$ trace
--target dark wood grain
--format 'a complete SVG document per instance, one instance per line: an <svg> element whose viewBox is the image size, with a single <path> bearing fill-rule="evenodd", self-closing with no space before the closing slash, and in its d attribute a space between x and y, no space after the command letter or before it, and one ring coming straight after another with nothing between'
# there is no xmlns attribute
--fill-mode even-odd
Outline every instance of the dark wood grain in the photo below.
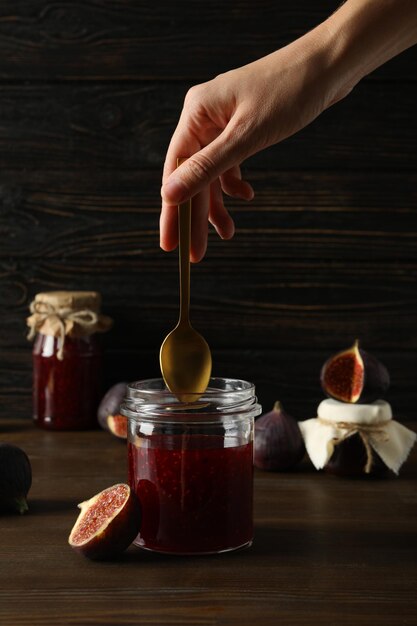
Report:
<svg viewBox="0 0 417 626"><path fill-rule="evenodd" d="M348 264L302 262L231 260L226 264L208 260L194 269L192 279L192 318L197 328L201 330L214 347L276 348L327 347L350 342L357 336L372 347L416 349L415 333L417 264L376 263ZM160 257L149 260L100 260L74 259L70 261L22 261L1 263L0 345L20 346L24 343L23 330L29 302L36 292L64 288L97 289L103 294L105 310L116 319L116 325L112 333L112 343L126 347L132 344L150 347L159 344L167 329L173 327L178 315L178 273L176 256L168 258L161 252Z"/></svg>
<svg viewBox="0 0 417 626"><path fill-rule="evenodd" d="M74 169L133 169L155 167L161 170L169 140L178 120L185 94L190 83L151 81L130 84L22 84L2 86L0 97L0 166L4 168L61 170ZM364 170L415 171L417 166L416 135L414 128L417 83L398 83L392 84L364 82L357 86L348 98L330 108L302 132L255 156L249 161L253 169L292 170Z"/></svg>
<svg viewBox="0 0 417 626"><path fill-rule="evenodd" d="M77 515L76 504L111 484L126 480L126 453L124 445L104 432L70 433L48 433L34 430L27 421L13 421L0 423L1 439L13 442L26 450L32 462L34 479L29 499L30 513L22 517L9 516L0 518L2 538L1 561L0 620L5 624L28 626L91 624L99 626L129 624L208 626L215 624L252 626L256 622L273 626L280 623L290 626L332 625L383 626L414 625L417 607L415 589L417 583L415 529L417 514L415 483L417 475L417 455L415 449L399 479L372 482L350 481L315 472L307 460L298 472L283 474L255 472L255 542L250 550L213 557L170 557L143 552L132 546L119 561L111 563L91 563L71 551L66 540Z"/></svg>
<svg viewBox="0 0 417 626"><path fill-rule="evenodd" d="M0 77L4 79L55 80L115 80L144 78L161 79L188 78L199 81L258 58L288 43L320 23L340 5L339 0L326 0L313 4L300 0L263 0L256 2L237 0L230 4L215 0L208 0L204 3L186 0L178 4L163 0L158 3L106 0L63 2L43 0L5 1L0 4ZM410 52L378 71L377 76L396 80L416 78L412 68L413 53Z"/></svg>
<svg viewBox="0 0 417 626"><path fill-rule="evenodd" d="M108 0L61 2L42 0L3 1L0 12L0 415L30 417L30 346L26 340L25 318L31 298L42 289L96 288L103 292L105 310L115 318L115 329L105 338L107 382L158 375L157 353L161 340L177 318L177 257L160 252L158 242L160 174L165 152L189 86L276 49L313 27L338 6L340 1L273 0L222 2L218 0L150 3ZM299 419L312 415L321 396L317 380L319 367L329 353L344 347L357 337L388 364L393 379L390 400L400 416L408 420L415 416L417 241L416 46L368 77L344 101L331 108L303 132L249 160L244 168L257 193L254 203L228 202L238 228L233 242L222 242L212 233L206 261L193 269L192 318L214 349L216 373L254 379L265 408L279 397ZM171 623L194 623L185 610L172 617ZM210 610L198 609L199 623L214 623ZM56 624L56 613L44 612L42 618ZM85 597L73 589L80 603L80 617ZM303 621L312 626L307 610ZM117 611L106 605L107 616Z"/></svg>
<svg viewBox="0 0 417 626"><path fill-rule="evenodd" d="M269 411L276 400L280 400L290 414L300 421L315 416L318 404L325 398L319 383L320 370L326 359L335 351L347 347L347 343L330 348L313 350L309 344L297 350L279 348L273 349L246 348L230 349L213 348L213 375L238 378L255 382L259 400L265 412ZM32 369L31 358L31 345L27 344L18 349L11 347L1 347L0 388L0 404L4 418L21 417L30 420L32 415L31 400ZM415 383L415 372L417 368L416 350L402 351L378 349L372 350L390 371L391 385L387 397L398 420L408 422L415 419L417 400L417 389ZM108 338L106 354L106 388L117 382L139 380L160 376L159 361L159 342L150 348L138 345L134 338L130 347L115 347L115 342Z"/></svg>
<svg viewBox="0 0 417 626"><path fill-rule="evenodd" d="M256 198L250 203L226 200L236 222L237 234L232 242L224 242L214 235L210 239L208 259L238 261L249 257L261 260L284 259L348 260L355 268L354 261L405 261L415 259L417 250L417 177L415 173L347 172L312 172L260 171L247 168L246 173L256 191ZM1 171L0 176L0 258L76 259L81 258L126 258L161 259L158 230L161 176L159 171L114 172L108 173L92 169L84 172L38 171Z"/></svg>

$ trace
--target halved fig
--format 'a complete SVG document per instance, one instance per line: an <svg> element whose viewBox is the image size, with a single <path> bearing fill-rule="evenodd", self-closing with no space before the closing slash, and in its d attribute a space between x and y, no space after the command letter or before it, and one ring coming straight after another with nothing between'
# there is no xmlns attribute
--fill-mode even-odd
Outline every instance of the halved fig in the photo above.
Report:
<svg viewBox="0 0 417 626"><path fill-rule="evenodd" d="M389 387L390 381L389 373L385 366L372 355L359 348L359 342L355 341L352 347L336 354L328 359L322 368L320 377L323 390L328 396L340 401L350 403L369 403L383 397Z"/></svg>
<svg viewBox="0 0 417 626"><path fill-rule="evenodd" d="M114 415L109 415L107 419L108 430L114 435L119 438L123 439L127 439L127 418L119 414Z"/></svg>
<svg viewBox="0 0 417 626"><path fill-rule="evenodd" d="M102 491L88 500L78 505L81 511L70 534L68 541L70 546L87 557L93 559L107 559L116 557L126 550L139 533L141 521L141 511L139 502L136 495L127 484L119 483Z"/></svg>
<svg viewBox="0 0 417 626"><path fill-rule="evenodd" d="M127 383L125 382L121 382L112 386L106 393L102 399L98 408L98 421L101 427L118 437L123 439L127 439L127 418L120 414L120 405L126 395Z"/></svg>

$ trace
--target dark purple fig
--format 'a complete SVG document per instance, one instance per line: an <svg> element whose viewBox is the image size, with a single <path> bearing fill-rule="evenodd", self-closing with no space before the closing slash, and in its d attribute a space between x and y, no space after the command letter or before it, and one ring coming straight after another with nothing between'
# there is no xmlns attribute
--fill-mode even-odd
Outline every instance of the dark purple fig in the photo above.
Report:
<svg viewBox="0 0 417 626"><path fill-rule="evenodd" d="M285 412L281 406L280 402L276 402L272 411L261 416L255 423L254 450L254 462L255 466L262 470L281 471L289 470L297 465L302 459L305 453L305 448L300 429L296 420Z"/></svg>
<svg viewBox="0 0 417 626"><path fill-rule="evenodd" d="M370 403L383 397L391 384L389 374L385 366L372 355L359 348L359 342L355 341L352 347L347 350L338 353L327 360L322 369L320 379L323 390L328 396L340 401L350 403Z"/></svg>
<svg viewBox="0 0 417 626"><path fill-rule="evenodd" d="M27 500L26 498L32 483L32 474L30 461L25 452L17 446L6 443L0 443L0 512L16 512L22 514L28 510Z"/></svg>
<svg viewBox="0 0 417 626"><path fill-rule="evenodd" d="M110 432L119 438L126 439L127 435L127 418L126 418L120 414L120 405L126 395L127 386L127 382L120 382L111 387L104 396L100 403L98 410L98 421L101 427Z"/></svg>
<svg viewBox="0 0 417 626"><path fill-rule="evenodd" d="M368 476L375 478L382 478L389 472L388 468L376 452L372 449L372 463L370 467L369 473L364 472L368 461L366 449L363 442L358 433L355 433L335 446L333 454L324 469L325 471L339 476L353 478L360 478Z"/></svg>

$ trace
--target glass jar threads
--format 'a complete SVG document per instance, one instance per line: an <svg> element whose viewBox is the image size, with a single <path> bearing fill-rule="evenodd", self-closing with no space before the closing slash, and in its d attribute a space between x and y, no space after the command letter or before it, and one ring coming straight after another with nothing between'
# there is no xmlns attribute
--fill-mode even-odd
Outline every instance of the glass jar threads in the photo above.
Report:
<svg viewBox="0 0 417 626"><path fill-rule="evenodd" d="M162 379L153 379L132 383L129 388L120 412L128 418L129 485L136 492L142 507L142 527L135 543L143 548L172 554L207 554L232 550L251 545L253 537L253 422L262 409L256 400L254 384L236 379L212 378L204 395L194 402L182 403L167 389Z"/></svg>
<svg viewBox="0 0 417 626"><path fill-rule="evenodd" d="M96 413L102 392L102 376L103 368L102 349L95 333L107 331L112 323L110 319L100 313L101 298L99 293L83 291L57 291L37 294L30 306L32 315L26 320L30 329L29 338L35 338L33 350L33 416L35 424L42 428L53 430L82 430L94 427L97 423Z"/></svg>

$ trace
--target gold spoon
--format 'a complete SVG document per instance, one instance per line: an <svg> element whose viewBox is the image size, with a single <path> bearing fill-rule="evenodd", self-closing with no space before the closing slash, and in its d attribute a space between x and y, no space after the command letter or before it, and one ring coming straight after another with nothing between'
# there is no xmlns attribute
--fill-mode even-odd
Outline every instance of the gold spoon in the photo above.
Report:
<svg viewBox="0 0 417 626"><path fill-rule="evenodd" d="M191 208L191 200L178 206L179 250L180 290L180 307L179 320L176 326L167 336L162 344L160 351L160 365L163 378L169 390L174 393L181 402L194 402L204 393L208 385L211 373L212 361L210 349L206 341L191 325L189 318L190 296L190 260ZM187 159L177 159L177 167Z"/></svg>

